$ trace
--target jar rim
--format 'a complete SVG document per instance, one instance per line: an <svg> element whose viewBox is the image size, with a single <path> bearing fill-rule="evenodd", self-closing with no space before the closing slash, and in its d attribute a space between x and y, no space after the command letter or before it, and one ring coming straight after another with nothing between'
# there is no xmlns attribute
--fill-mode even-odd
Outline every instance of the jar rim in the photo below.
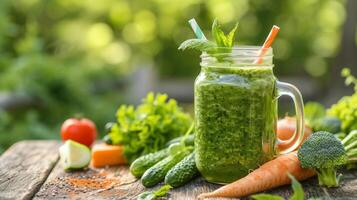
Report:
<svg viewBox="0 0 357 200"><path fill-rule="evenodd" d="M237 66L267 66L273 64L273 50L271 47L262 49L260 46L235 46L231 48L223 47L215 48L214 51L203 52L200 57L201 61L200 66L216 65L214 66L223 65L228 65L232 67ZM263 51L264 55L261 57Z"/></svg>
<svg viewBox="0 0 357 200"><path fill-rule="evenodd" d="M227 47L217 47L213 48L218 51L211 53L203 52L200 56L202 59L214 56L218 56L237 57L243 57L256 58L260 57L262 51L266 53L261 57L263 58L268 57L272 57L273 55L273 50L271 47L267 48L263 48L260 46L242 45L240 46L235 46L231 48ZM227 52L224 51L226 50Z"/></svg>

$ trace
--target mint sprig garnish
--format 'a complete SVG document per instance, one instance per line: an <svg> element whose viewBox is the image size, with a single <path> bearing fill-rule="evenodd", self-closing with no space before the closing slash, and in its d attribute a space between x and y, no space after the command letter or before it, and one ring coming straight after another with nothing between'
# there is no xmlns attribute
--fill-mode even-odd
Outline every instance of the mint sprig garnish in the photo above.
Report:
<svg viewBox="0 0 357 200"><path fill-rule="evenodd" d="M234 27L227 35L223 32L217 19L215 19L212 26L212 33L215 39L217 47L228 47L232 48L234 45L234 41L236 34L237 29L238 27L238 23L236 23Z"/></svg>
<svg viewBox="0 0 357 200"><path fill-rule="evenodd" d="M187 40L182 43L181 44L178 49L181 50L190 49L194 49L202 51L208 51L213 49L218 46L214 43L210 41L202 39L190 39L188 40Z"/></svg>
<svg viewBox="0 0 357 200"><path fill-rule="evenodd" d="M215 41L214 42L204 39L191 39L187 40L182 43L181 44L178 49L180 50L191 49L197 50L208 53L208 54L213 55L217 53L227 53L231 52L233 47L234 47L234 42L236 35L238 27L238 23L236 23L232 30L227 34L225 34L220 25L217 19L215 19L212 25L212 37L213 35ZM224 55L216 55L217 60L221 63L224 59Z"/></svg>

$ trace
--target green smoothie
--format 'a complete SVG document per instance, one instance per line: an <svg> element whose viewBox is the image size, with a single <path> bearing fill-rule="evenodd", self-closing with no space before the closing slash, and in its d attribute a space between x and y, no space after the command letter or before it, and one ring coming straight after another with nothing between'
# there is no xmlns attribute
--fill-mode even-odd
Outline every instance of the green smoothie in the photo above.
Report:
<svg viewBox="0 0 357 200"><path fill-rule="evenodd" d="M275 151L277 107L277 98L276 79L273 74L272 66L267 67L259 66L231 66L225 67L203 66L200 74L197 78L195 84L195 140L196 162L197 167L207 181L218 183L228 183L243 177L263 163L273 158L276 153Z"/></svg>

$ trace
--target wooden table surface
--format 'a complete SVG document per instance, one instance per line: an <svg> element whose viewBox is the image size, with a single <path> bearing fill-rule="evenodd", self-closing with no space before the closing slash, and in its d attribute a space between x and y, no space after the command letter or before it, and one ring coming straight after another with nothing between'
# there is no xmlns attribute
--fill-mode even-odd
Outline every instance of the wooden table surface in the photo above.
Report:
<svg viewBox="0 0 357 200"><path fill-rule="evenodd" d="M30 199L41 200L56 199L97 200L132 199L136 199L139 194L146 190L129 172L127 166L119 166L100 169L92 168L82 171L68 173L64 172L58 162L58 148L60 144L58 141L23 141L15 144L4 153L0 158L0 200L17 199ZM317 186L316 178L302 182L307 198L314 197L323 197L323 199L357 199L357 170L353 170L344 172L341 188L329 189ZM170 191L169 199L188 200L195 199L198 194L216 189L219 185L212 184L205 182L201 177L182 187ZM269 193L282 195L286 198L292 194L290 186L285 186L266 192Z"/></svg>

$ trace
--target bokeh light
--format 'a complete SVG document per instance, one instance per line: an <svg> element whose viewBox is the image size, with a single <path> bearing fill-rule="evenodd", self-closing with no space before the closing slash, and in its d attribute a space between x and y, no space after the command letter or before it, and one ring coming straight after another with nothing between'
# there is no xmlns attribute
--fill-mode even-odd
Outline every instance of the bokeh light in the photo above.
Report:
<svg viewBox="0 0 357 200"><path fill-rule="evenodd" d="M123 42L118 41L113 43L112 43L105 48L102 52L102 55L105 61L110 64L119 64L124 62L128 62L130 58L131 54L131 52L130 48L127 44Z"/></svg>
<svg viewBox="0 0 357 200"><path fill-rule="evenodd" d="M318 57L311 57L309 58L308 58L305 64L305 69L311 76L315 77L319 77L324 75L327 71L327 66L326 62L322 59Z"/></svg>
<svg viewBox="0 0 357 200"><path fill-rule="evenodd" d="M39 98L45 106L41 109L33 108L20 111L23 116L0 110L0 129L9 134L5 136L0 135L0 151L20 138L44 138L51 137L45 134L58 128L57 122L68 116L80 112L93 117L100 127L113 118L116 106L130 96L126 90L117 91L116 83L132 84L136 81L127 81L144 67L149 66L155 75L156 81L193 81L199 72L199 51L178 51L178 46L185 40L195 37L187 21L194 17L210 40L211 24L216 17L226 32L238 21L239 23L236 45L262 45L273 24L280 26L281 30L273 45L274 53L274 72L278 78L291 77L295 79L311 79L314 84L312 88L316 88L316 94L330 87L331 81L336 76L335 72L345 63L349 63L352 56L340 55L346 52L346 44L340 43L348 40L348 49L353 42L357 46L357 26L347 24L345 20L356 15L346 8L348 0L310 0L288 1L282 0L270 1L228 0L181 0L177 1L159 0L146 1L140 0L67 0L22 0L14 1L6 0L0 2L0 92L4 91ZM43 130L40 134L36 131L26 130L29 125L35 130ZM343 34L351 38L341 40ZM312 96L317 99L322 96ZM14 122L17 126L11 127Z"/></svg>
<svg viewBox="0 0 357 200"><path fill-rule="evenodd" d="M117 26L120 26L124 24L130 20L131 18L132 12L130 8L129 3L124 1L120 1L113 3L109 10L109 17L112 22Z"/></svg>
<svg viewBox="0 0 357 200"><path fill-rule="evenodd" d="M91 25L88 30L86 36L86 42L89 48L100 48L105 46L109 44L113 38L113 34L112 30L107 24L103 23L98 23Z"/></svg>

